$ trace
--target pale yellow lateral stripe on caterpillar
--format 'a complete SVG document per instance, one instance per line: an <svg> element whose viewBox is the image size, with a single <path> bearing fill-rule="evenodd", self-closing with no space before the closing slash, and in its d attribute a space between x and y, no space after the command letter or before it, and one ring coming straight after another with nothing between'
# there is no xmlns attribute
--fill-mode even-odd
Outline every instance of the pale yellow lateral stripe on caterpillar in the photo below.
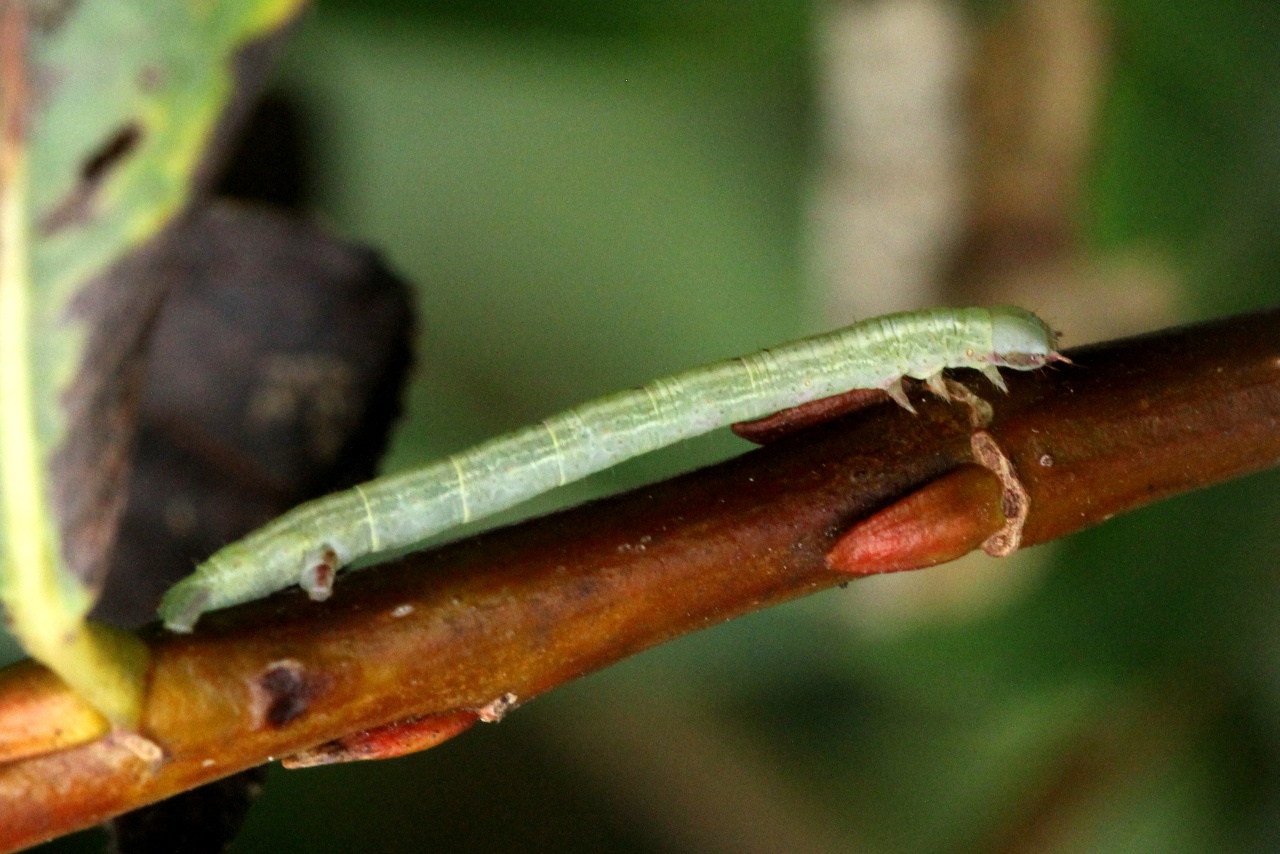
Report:
<svg viewBox="0 0 1280 854"><path fill-rule="evenodd" d="M212 556L166 594L158 610L169 629L188 632L202 613L255 599L305 580L314 598L328 596L328 589L313 581L376 551L404 548L464 522L489 515L640 454L722 427L860 388L882 388L909 409L899 381L905 376L928 380L947 368L976 368L1000 386L999 366L1029 371L1061 358L1052 328L1028 311L1008 306L991 308L935 309L887 315L832 332L692 370L593 401L424 467L383 478L304 504Z"/></svg>
<svg viewBox="0 0 1280 854"><path fill-rule="evenodd" d="M558 485L562 486L567 483L567 477L563 465L563 459L558 439L552 426L545 421L542 423L553 443L553 452L556 458L559 471L559 481Z"/></svg>
<svg viewBox="0 0 1280 854"><path fill-rule="evenodd" d="M366 521L369 529L370 547L370 552L375 553L382 550L382 546L379 538L377 534L377 528L374 523L372 510L370 506L366 495L363 489L359 484L352 488L360 497L365 511Z"/></svg>
<svg viewBox="0 0 1280 854"><path fill-rule="evenodd" d="M464 524L470 521L472 516L467 497L466 479L459 463L455 456L450 456L449 460L453 467L456 476L458 488L458 493L462 514L461 523Z"/></svg>

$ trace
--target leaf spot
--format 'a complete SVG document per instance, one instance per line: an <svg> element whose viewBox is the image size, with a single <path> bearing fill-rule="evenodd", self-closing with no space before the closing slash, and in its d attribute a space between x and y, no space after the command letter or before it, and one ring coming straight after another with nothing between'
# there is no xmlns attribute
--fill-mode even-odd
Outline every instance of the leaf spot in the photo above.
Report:
<svg viewBox="0 0 1280 854"><path fill-rule="evenodd" d="M83 161L78 182L40 219L39 230L43 236L48 236L68 227L89 220L93 213L93 202L99 188L108 175L128 157L140 145L143 135L141 126L135 121L121 127Z"/></svg>
<svg viewBox="0 0 1280 854"><path fill-rule="evenodd" d="M142 137L141 127L135 122L131 122L121 128L85 161L81 169L81 181L91 184L100 183L104 176L125 157L136 148Z"/></svg>

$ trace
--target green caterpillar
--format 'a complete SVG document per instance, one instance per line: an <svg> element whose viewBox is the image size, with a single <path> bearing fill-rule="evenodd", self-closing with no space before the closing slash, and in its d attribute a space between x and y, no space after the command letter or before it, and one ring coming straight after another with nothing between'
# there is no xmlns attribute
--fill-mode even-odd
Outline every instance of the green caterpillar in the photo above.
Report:
<svg viewBox="0 0 1280 854"><path fill-rule="evenodd" d="M855 389L881 388L910 409L900 383L903 376L923 379L942 394L941 373L945 368L975 368L1003 390L998 366L1030 371L1060 359L1055 332L1035 315L1015 307L933 309L887 315L832 332L655 380L640 388L603 397L420 468L381 478L304 504L218 552L166 593L158 610L168 629L189 632L202 613L256 599L298 583L316 600L328 598L336 571L363 556L411 545L457 525L492 514L630 458L726 426Z"/></svg>

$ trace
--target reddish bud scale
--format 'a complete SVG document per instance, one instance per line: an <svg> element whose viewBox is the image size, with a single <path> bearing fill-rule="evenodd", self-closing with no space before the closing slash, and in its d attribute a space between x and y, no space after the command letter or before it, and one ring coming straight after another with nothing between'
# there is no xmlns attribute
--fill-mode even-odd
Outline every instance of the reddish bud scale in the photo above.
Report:
<svg viewBox="0 0 1280 854"><path fill-rule="evenodd" d="M860 576L924 568L956 559L981 546L984 541L1002 528L1004 520L1000 510L1002 493L999 481L988 470L967 464L858 523L844 534L827 555L827 564L831 569Z"/></svg>
<svg viewBox="0 0 1280 854"><path fill-rule="evenodd" d="M785 409L759 419L735 423L730 427L736 436L760 445L769 444L803 429L841 416L889 399L888 395L883 389L854 389L841 394L820 399Z"/></svg>
<svg viewBox="0 0 1280 854"><path fill-rule="evenodd" d="M283 767L294 769L355 761L394 758L429 749L469 729L480 718L474 710L458 710L406 719L325 742L311 749L299 752L282 760Z"/></svg>

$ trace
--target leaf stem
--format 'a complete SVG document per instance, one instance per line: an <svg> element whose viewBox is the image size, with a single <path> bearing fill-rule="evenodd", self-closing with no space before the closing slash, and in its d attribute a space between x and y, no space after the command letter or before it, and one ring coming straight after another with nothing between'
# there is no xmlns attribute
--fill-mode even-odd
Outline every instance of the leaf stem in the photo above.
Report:
<svg viewBox="0 0 1280 854"><path fill-rule="evenodd" d="M35 394L34 325L29 240L27 113L28 105L25 3L9 0L0 5L0 501L3 510L0 591L13 631L29 653L47 665L111 721L131 727L139 718L147 657L146 649L127 632L83 620L93 602L91 592L66 573L58 554L56 528L51 518L39 440Z"/></svg>

